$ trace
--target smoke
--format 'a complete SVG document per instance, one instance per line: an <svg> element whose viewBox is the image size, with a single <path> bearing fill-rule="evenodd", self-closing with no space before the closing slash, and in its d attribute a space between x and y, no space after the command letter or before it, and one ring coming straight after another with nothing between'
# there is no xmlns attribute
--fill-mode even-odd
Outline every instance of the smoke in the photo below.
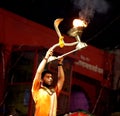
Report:
<svg viewBox="0 0 120 116"><path fill-rule="evenodd" d="M73 4L74 8L80 10L79 13L79 17L82 18L83 18L89 21L94 16L95 12L104 14L108 11L109 7L108 3L104 0L71 0Z"/></svg>

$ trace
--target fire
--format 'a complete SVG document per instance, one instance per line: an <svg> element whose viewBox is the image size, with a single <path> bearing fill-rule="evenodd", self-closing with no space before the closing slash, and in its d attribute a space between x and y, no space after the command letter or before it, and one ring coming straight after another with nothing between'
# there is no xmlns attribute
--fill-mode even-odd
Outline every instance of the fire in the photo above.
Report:
<svg viewBox="0 0 120 116"><path fill-rule="evenodd" d="M73 37L78 37L78 34L80 37L82 33L84 28L87 27L87 23L88 24L85 20L81 19L74 19L73 22L73 28L71 28L68 32L69 35Z"/></svg>
<svg viewBox="0 0 120 116"><path fill-rule="evenodd" d="M73 26L76 27L87 27L87 22L83 21L85 20L78 19L74 19L73 22Z"/></svg>

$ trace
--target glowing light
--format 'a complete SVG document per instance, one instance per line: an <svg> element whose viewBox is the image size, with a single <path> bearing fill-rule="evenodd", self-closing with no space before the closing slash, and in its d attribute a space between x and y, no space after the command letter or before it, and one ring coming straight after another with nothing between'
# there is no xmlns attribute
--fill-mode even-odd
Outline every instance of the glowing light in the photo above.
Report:
<svg viewBox="0 0 120 116"><path fill-rule="evenodd" d="M73 22L73 26L76 27L87 27L87 22L86 22L83 20L78 19L74 19Z"/></svg>

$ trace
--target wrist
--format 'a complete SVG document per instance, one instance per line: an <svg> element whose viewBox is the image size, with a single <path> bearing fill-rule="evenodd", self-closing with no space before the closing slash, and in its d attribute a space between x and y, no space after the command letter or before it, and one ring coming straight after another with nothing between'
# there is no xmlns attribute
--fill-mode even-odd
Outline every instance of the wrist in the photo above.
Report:
<svg viewBox="0 0 120 116"><path fill-rule="evenodd" d="M58 63L58 66L63 66L63 64L62 63Z"/></svg>
<svg viewBox="0 0 120 116"><path fill-rule="evenodd" d="M47 60L49 59L45 57L44 56L44 60L48 61Z"/></svg>

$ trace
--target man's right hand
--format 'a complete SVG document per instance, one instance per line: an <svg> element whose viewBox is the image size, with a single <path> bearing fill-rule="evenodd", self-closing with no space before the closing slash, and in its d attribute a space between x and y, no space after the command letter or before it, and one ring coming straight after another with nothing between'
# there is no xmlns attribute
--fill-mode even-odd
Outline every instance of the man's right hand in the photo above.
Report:
<svg viewBox="0 0 120 116"><path fill-rule="evenodd" d="M53 55L53 50L51 48L47 50L49 51L46 52L45 58L47 59L51 56Z"/></svg>

